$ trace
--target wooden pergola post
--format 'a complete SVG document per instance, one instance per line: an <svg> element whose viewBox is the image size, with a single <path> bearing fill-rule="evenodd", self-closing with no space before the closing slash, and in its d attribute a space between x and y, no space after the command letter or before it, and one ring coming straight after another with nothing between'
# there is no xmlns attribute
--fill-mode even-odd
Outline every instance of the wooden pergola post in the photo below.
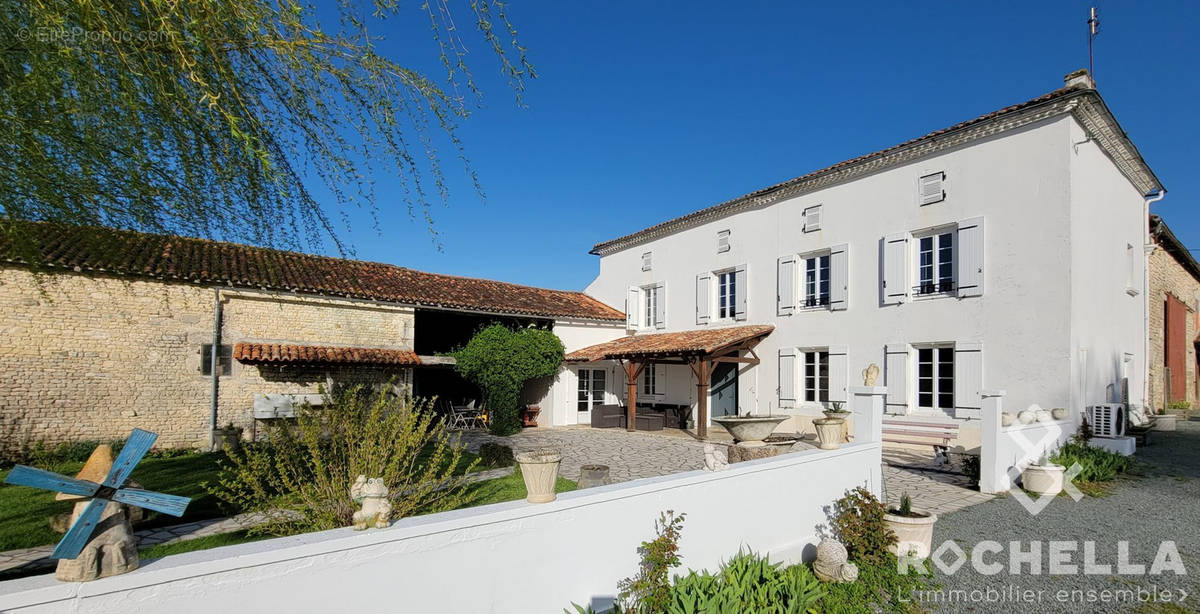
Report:
<svg viewBox="0 0 1200 614"><path fill-rule="evenodd" d="M697 437L702 440L707 438L707 425L708 403L711 370L711 363L701 356L688 362L697 380L697 416L696 421Z"/></svg>
<svg viewBox="0 0 1200 614"><path fill-rule="evenodd" d="M636 431L636 412L637 390L637 380L646 366L646 362L636 362L631 359L620 362L627 379L627 431L631 432Z"/></svg>

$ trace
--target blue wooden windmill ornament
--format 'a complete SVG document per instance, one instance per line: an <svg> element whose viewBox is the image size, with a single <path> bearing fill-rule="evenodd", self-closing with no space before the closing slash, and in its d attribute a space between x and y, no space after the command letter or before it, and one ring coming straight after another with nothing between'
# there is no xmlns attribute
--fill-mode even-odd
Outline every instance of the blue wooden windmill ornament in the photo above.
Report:
<svg viewBox="0 0 1200 614"><path fill-rule="evenodd" d="M51 559L74 559L83 550L97 525L106 505L111 501L127 504L176 516L182 516L191 498L132 488L126 485L130 474L156 441L157 434L139 429L134 429L109 470L106 478L100 483L64 476L48 471L22 465L16 465L5 479L5 483L28 486L91 498L88 504L53 551Z"/></svg>

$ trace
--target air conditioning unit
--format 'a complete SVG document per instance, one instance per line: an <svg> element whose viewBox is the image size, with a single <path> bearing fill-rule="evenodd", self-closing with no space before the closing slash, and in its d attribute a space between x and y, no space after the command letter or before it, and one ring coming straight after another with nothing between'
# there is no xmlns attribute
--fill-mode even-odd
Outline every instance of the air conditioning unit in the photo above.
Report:
<svg viewBox="0 0 1200 614"><path fill-rule="evenodd" d="M1100 404L1087 407L1087 420L1095 436L1112 438L1124 436L1126 423L1126 409L1124 404Z"/></svg>

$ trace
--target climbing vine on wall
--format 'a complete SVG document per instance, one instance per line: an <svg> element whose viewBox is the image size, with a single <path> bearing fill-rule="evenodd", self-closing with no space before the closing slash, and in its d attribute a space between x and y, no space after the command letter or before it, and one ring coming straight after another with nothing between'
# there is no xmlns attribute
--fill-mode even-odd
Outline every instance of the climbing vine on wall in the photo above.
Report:
<svg viewBox="0 0 1200 614"><path fill-rule="evenodd" d="M457 372L480 387L485 397L484 402L489 414L489 428L493 434L508 435L520 431L521 425L518 403L524 386L529 380L554 375L558 371L564 356L564 348L560 339L552 331L535 328L525 328L514 330L499 324L493 324L482 329L474 335L464 348L454 353Z"/></svg>

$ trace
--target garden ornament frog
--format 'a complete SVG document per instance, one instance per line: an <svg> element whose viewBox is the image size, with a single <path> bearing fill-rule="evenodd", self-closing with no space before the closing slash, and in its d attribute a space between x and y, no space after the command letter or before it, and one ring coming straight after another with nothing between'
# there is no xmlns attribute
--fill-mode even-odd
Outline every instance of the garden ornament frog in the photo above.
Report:
<svg viewBox="0 0 1200 614"><path fill-rule="evenodd" d="M358 475L350 490L351 497L355 502L361 504L361 509L352 515L354 530L363 530L371 527L378 528L385 528L389 526L389 521L392 510L392 505L388 499L389 490L381 478L367 478L363 475Z"/></svg>

